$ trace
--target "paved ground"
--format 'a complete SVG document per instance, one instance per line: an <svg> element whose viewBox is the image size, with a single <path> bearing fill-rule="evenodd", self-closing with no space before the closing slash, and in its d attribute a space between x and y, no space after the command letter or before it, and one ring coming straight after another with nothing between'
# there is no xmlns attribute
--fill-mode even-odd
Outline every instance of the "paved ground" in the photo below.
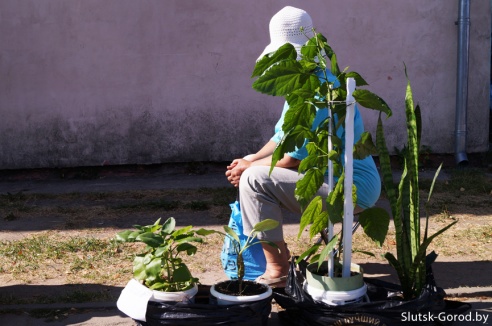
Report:
<svg viewBox="0 0 492 326"><path fill-rule="evenodd" d="M163 167L157 170L141 172L134 169L120 170L116 173L110 169L103 169L97 172L99 178L90 178L86 180L74 177L74 172L70 170L64 171L31 171L27 177L26 173L16 172L0 172L0 193L15 193L20 191L38 193L99 192L145 189L183 188L202 187L216 187L229 186L223 175L222 166L200 166L191 172L178 168ZM104 303L35 305L22 306L0 306L0 324L25 326L34 325L86 325L90 326L101 325L135 325L133 320L118 311L114 302ZM470 264L464 256L463 261L440 261L435 264L434 270L439 286L443 287L449 295L459 295L472 304L472 311L490 317L487 324L492 324L492 262L474 262ZM32 317L29 313L36 309L51 310L67 309L71 309L68 317L60 321L45 321L41 319ZM385 264L367 264L364 268L366 274L372 274L389 281L395 282L390 268ZM275 326L280 324L277 318L276 306L274 305L269 324ZM484 323L476 322L454 323L458 325L478 325ZM297 232L295 225L289 229L285 232ZM383 201L378 205L385 206Z"/></svg>

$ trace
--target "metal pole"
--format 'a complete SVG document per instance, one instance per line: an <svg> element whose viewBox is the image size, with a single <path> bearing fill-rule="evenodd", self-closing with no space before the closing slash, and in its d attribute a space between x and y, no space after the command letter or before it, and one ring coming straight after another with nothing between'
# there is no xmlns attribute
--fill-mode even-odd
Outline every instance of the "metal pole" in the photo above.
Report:
<svg viewBox="0 0 492 326"><path fill-rule="evenodd" d="M455 157L457 165L467 165L468 161L466 150L467 122L468 79L469 53L470 14L470 0L459 0L459 15L457 23L458 27L458 55L456 103L455 130Z"/></svg>

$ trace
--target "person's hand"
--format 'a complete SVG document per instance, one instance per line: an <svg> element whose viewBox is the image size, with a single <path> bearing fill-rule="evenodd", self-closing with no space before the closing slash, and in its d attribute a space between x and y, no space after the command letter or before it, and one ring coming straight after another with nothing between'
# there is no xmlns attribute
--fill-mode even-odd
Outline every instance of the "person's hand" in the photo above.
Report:
<svg viewBox="0 0 492 326"><path fill-rule="evenodd" d="M227 170L225 174L228 180L233 186L238 187L239 185L239 181L242 174L251 164L251 162L244 159L235 159L228 167L227 165Z"/></svg>

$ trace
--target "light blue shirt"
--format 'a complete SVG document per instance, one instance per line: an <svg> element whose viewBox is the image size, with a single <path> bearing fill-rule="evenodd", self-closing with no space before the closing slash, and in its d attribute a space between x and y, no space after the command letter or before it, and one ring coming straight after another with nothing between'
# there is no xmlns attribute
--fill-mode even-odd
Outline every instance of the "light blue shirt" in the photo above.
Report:
<svg viewBox="0 0 492 326"><path fill-rule="evenodd" d="M362 160L354 159L353 171L354 183L357 188L357 203L360 207L365 208L372 207L380 196L381 186L381 182L380 177L372 157L369 156ZM271 140L278 144L284 136L282 128L285 115L290 106L285 102L281 116L275 127L275 133ZM354 119L354 144L360 139L364 129L363 121L356 104ZM317 109L311 130L315 130L328 116L328 108ZM296 159L301 160L308 156L307 147L307 139L303 146L286 154ZM341 86L335 76L327 69L328 80L334 83L335 88ZM345 135L345 131L342 126L336 132L337 136L341 139L344 147Z"/></svg>

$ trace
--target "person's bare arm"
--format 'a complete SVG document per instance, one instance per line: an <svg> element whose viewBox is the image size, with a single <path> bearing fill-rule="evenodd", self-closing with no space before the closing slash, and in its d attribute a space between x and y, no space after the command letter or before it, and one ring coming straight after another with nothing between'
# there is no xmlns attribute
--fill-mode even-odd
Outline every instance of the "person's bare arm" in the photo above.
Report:
<svg viewBox="0 0 492 326"><path fill-rule="evenodd" d="M243 159L252 162L259 160L272 155L275 149L277 144L272 141L268 141L257 153L253 154L246 155ZM227 165L227 170L231 170L235 167L237 163L237 159L232 161L232 162L228 167Z"/></svg>
<svg viewBox="0 0 492 326"><path fill-rule="evenodd" d="M264 158L272 155L277 145L274 141L268 141L257 153L248 155L248 156L244 158L246 159L253 162Z"/></svg>

